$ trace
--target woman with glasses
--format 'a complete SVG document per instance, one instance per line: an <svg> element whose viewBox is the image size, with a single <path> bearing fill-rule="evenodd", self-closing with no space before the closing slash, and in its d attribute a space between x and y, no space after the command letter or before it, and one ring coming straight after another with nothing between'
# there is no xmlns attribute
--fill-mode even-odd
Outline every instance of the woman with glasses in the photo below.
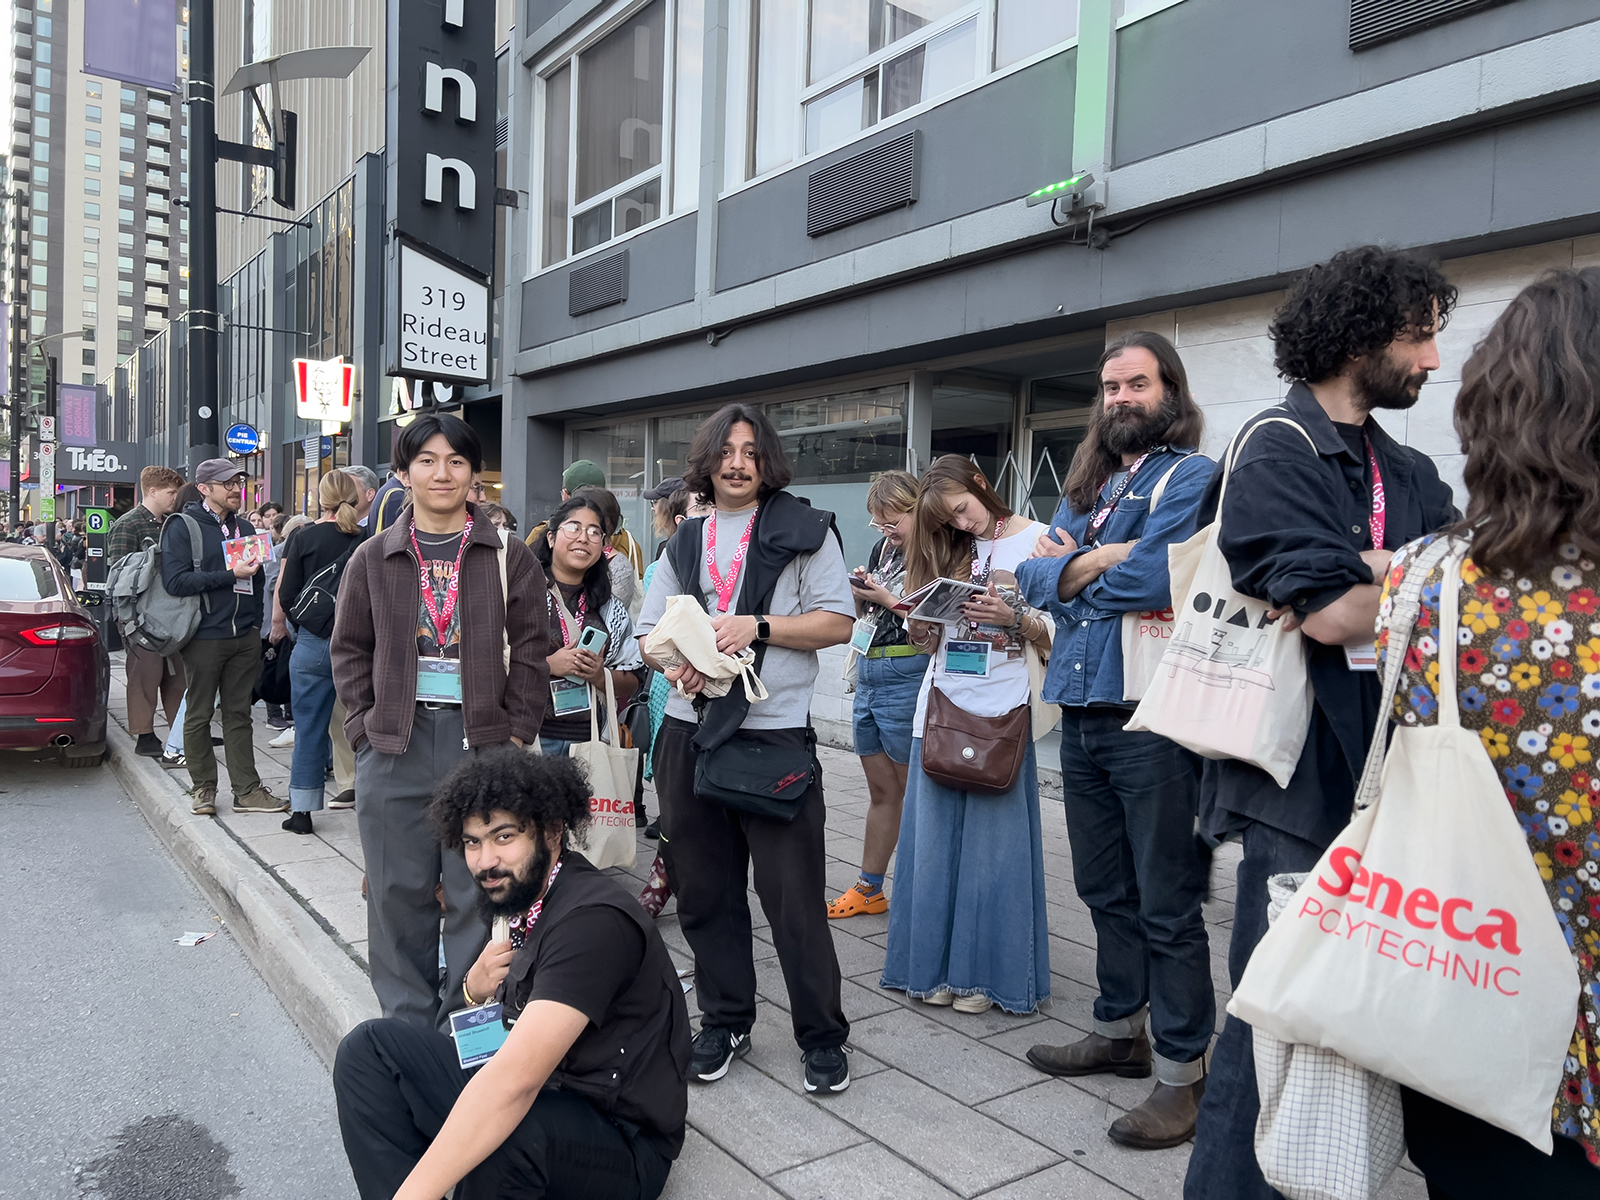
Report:
<svg viewBox="0 0 1600 1200"><path fill-rule="evenodd" d="M905 991L909 997L979 1015L995 1004L1011 1013L1031 1013L1051 994L1040 810L1031 718L1014 736L1022 738L1020 770L1005 792L974 791L937 781L923 770L925 750L962 744L955 722L990 725L1026 706L1031 716L1030 654L1048 655L1054 629L1049 615L1028 606L1016 587L1015 567L1030 555L1045 526L1013 513L972 461L954 453L937 458L922 481L907 547L906 594L942 578L981 587L943 623L909 621L910 642L933 655L916 705L896 867L895 892L881 986Z"/></svg>
<svg viewBox="0 0 1600 1200"><path fill-rule="evenodd" d="M581 496L564 501L550 516L544 535L532 546L548 580L550 700L540 732L540 747L546 755L566 755L571 744L591 739L591 704L603 706L606 680L602 672L609 669L619 708L627 703L641 684L644 667L626 608L612 596L610 571L603 551L610 532L599 513ZM599 652L578 645L586 629L600 630L607 638Z"/></svg>
<svg viewBox="0 0 1600 1200"><path fill-rule="evenodd" d="M894 470L883 472L872 484L865 500L873 528L883 535L870 552L868 562L851 575L858 613L857 640L868 646L858 659L853 712L854 744L868 782L869 801L860 876L853 886L828 904L828 917L835 919L886 913L889 902L882 886L898 836L911 751L912 725L921 684L930 662L927 652L910 642L905 623L890 607L901 597L905 573L905 542L910 533L919 488L916 479L907 472Z"/></svg>

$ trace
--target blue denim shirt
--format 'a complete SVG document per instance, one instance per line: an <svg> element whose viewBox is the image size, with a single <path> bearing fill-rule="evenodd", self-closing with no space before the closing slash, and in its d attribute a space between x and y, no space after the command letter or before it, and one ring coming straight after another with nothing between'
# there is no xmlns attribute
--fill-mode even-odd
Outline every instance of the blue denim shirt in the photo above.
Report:
<svg viewBox="0 0 1600 1200"><path fill-rule="evenodd" d="M1077 552L1057 558L1028 559L1016 571L1021 590L1030 604L1050 610L1057 626L1043 690L1043 700L1067 706L1112 705L1125 707L1120 624L1124 613L1168 608L1171 603L1167 545L1187 539L1195 532L1195 516L1215 464L1203 455L1169 451L1147 460L1096 539L1103 543L1138 542L1125 560L1103 573L1068 602L1059 600L1059 580L1066 566L1094 545L1086 540L1090 512L1074 511L1064 498L1050 525L1064 530L1080 545ZM1170 469L1172 473L1154 514L1149 511L1149 496L1155 485ZM1101 494L1103 504L1111 492L1109 482Z"/></svg>

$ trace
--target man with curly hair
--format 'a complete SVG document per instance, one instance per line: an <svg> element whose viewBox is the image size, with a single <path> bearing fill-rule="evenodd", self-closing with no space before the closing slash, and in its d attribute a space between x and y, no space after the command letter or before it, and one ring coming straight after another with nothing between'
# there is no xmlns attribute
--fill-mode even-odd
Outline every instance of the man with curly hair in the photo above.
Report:
<svg viewBox="0 0 1600 1200"><path fill-rule="evenodd" d="M345 1036L333 1072L341 1128L350 1166L363 1199L434 1200L453 1189L456 1200L521 1195L588 1200L655 1200L682 1146L686 1122L689 1021L678 976L659 934L631 895L570 848L589 818L589 786L573 759L533 755L506 746L467 759L440 784L428 808L428 821L442 846L462 852L479 889L478 906L497 931L469 971L451 1007L473 1009L496 1003L509 1034L487 1063L465 1070L449 1036L389 1017L368 1021Z"/></svg>
<svg viewBox="0 0 1600 1200"><path fill-rule="evenodd" d="M1245 422L1246 431L1267 416L1292 420L1265 424L1251 435L1229 478L1219 540L1237 590L1274 606L1274 615L1305 633L1314 704L1302 755L1286 789L1264 771L1238 760L1207 763L1202 798L1202 831L1215 840L1242 838L1229 964L1234 987L1267 925L1266 879L1272 874L1309 871L1348 819L1380 703L1380 680L1359 651L1372 644L1382 582L1392 550L1458 519L1451 492L1428 457L1395 441L1373 415L1410 409L1440 361L1436 341L1458 294L1435 266L1407 253L1366 246L1341 252L1297 279L1270 326L1279 374L1292 383L1284 400ZM1258 1108L1250 1028L1230 1015L1215 1048L1185 1186L1185 1200L1253 1200L1278 1195L1263 1179L1253 1150ZM1217 469L1200 507L1200 527L1215 519L1224 468Z"/></svg>

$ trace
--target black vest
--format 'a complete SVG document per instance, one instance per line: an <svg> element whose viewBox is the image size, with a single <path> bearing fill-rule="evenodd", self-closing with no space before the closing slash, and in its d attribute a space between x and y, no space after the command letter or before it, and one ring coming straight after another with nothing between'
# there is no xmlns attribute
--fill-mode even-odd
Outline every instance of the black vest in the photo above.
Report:
<svg viewBox="0 0 1600 1200"><path fill-rule="evenodd" d="M601 1026L587 1025L550 1078L550 1083L582 1096L604 1112L639 1127L669 1144L674 1158L682 1146L686 1119L688 1070L691 1054L690 1026L682 988L665 945L634 897L577 853L565 852L562 870L549 893L540 918L514 958L499 994L510 1018L519 1015L528 1004L534 981L533 969L544 936L581 907L608 906L625 915L645 936L645 954L632 984L615 999Z"/></svg>

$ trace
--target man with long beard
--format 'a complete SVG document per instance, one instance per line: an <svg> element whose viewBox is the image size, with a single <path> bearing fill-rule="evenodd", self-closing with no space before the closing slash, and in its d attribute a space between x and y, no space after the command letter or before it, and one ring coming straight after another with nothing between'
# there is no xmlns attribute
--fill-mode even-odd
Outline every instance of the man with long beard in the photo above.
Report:
<svg viewBox="0 0 1600 1200"><path fill-rule="evenodd" d="M1383 577L1394 549L1458 520L1451 493L1428 456L1397 443L1372 414L1410 409L1439 360L1435 339L1456 300L1456 290L1433 265L1409 255L1368 246L1341 252L1297 279L1270 327L1279 374L1292 383L1283 402L1250 419L1287 416L1305 433L1280 422L1263 425L1250 439L1229 477L1219 537L1235 589L1274 606L1274 613L1305 633L1314 704L1303 752L1286 789L1263 771L1240 761L1208 762L1203 786L1202 830L1215 840L1238 835L1243 842L1228 967L1235 988L1267 924L1267 877L1310 870L1350 816L1356 784L1379 717L1380 688L1371 653ZM1264 1180L1253 1151L1258 1105L1250 1028L1230 1015L1216 1046L1185 1185L1185 1200L1262 1200L1278 1195ZM1200 524L1214 519L1222 480L1218 470L1201 505Z"/></svg>
<svg viewBox="0 0 1600 1200"><path fill-rule="evenodd" d="M1016 572L1027 600L1054 613L1058 632L1042 695L1063 708L1061 751L1065 804L1077 892L1091 913L1097 936L1097 982L1092 1032L1068 1046L1035 1045L1027 1056L1037 1068L1057 1076L1157 1077L1149 1098L1109 1126L1110 1138L1143 1150L1174 1146L1192 1137L1216 1015L1208 945L1201 907L1206 892L1208 859L1194 839L1201 773L1197 757L1163 736L1123 729L1138 699L1136 682L1125 677L1121 630L1124 614L1167 610L1171 604L1167 546L1188 537L1214 464L1195 451L1204 425L1175 347L1159 334L1135 331L1110 343L1099 362L1100 391L1049 533Z"/></svg>

